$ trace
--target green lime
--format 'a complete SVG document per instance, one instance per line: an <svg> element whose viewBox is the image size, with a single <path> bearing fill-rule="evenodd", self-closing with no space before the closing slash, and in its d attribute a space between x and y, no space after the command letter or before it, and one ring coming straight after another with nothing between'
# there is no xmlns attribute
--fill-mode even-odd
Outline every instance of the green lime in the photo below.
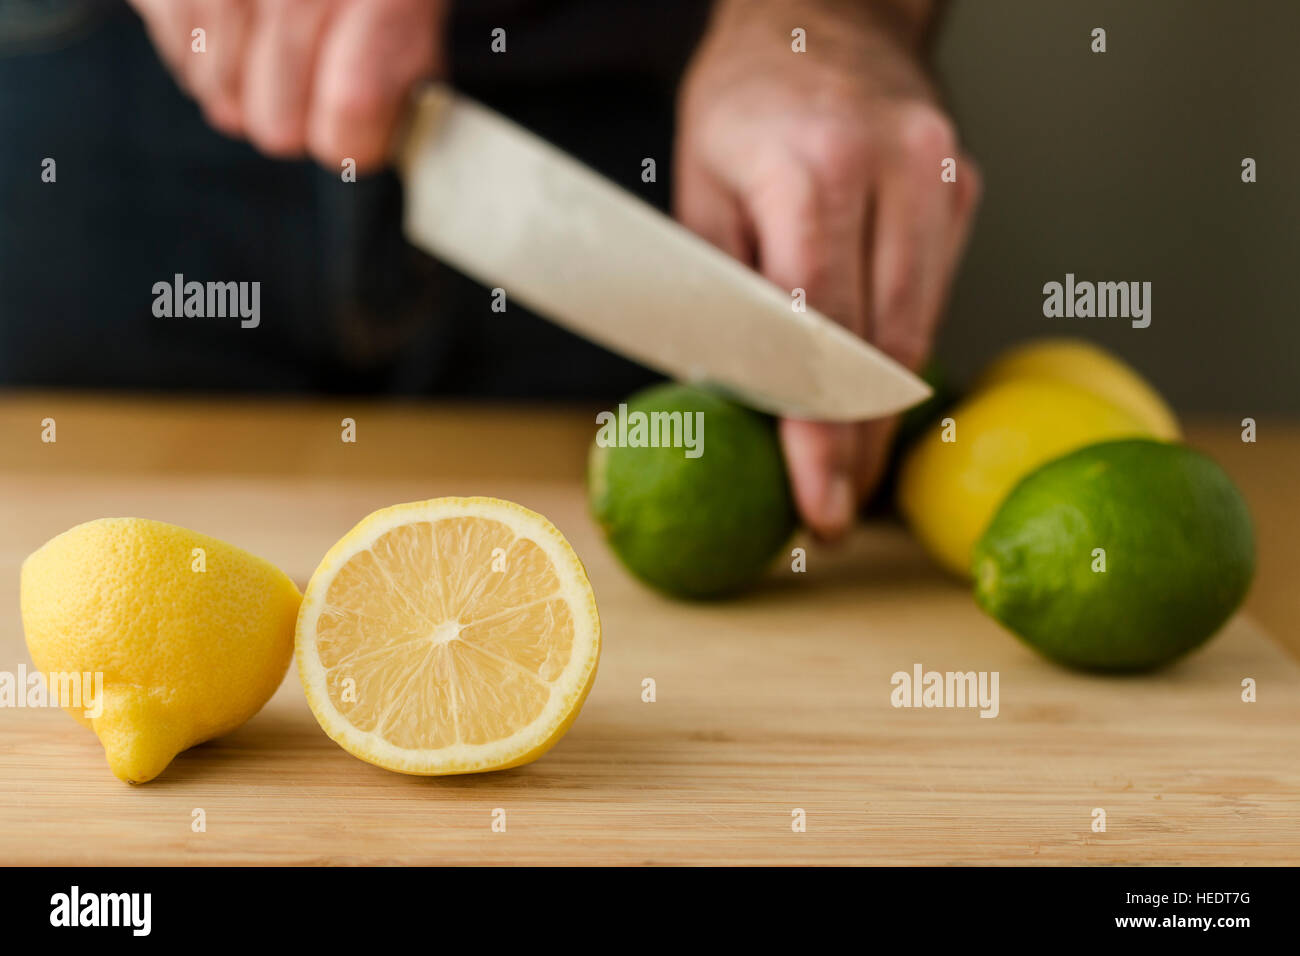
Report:
<svg viewBox="0 0 1300 956"><path fill-rule="evenodd" d="M795 510L774 421L709 391L685 385L663 384L639 392L613 412L602 413L589 461L588 485L590 508L616 554L629 570L650 585L677 597L708 598L739 590L757 578L789 538L796 524Z"/></svg>
<svg viewBox="0 0 1300 956"><path fill-rule="evenodd" d="M972 565L976 601L997 620L1046 656L1068 665L1099 670L1134 670L1152 668L1186 653L1210 638L1239 606L1247 593L1255 565L1252 525L1245 502L1227 475L1210 459L1183 446L1147 440L1121 440L1091 445L1046 463L1025 477L1008 495L975 548Z"/></svg>

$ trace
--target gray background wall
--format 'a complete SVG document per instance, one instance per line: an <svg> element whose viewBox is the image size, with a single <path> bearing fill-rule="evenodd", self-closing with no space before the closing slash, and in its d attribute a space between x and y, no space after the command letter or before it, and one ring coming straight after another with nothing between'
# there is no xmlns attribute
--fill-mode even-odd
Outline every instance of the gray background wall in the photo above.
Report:
<svg viewBox="0 0 1300 956"><path fill-rule="evenodd" d="M1147 375L1181 412L1250 415L1300 411L1300 56L1300 1L1269 0L954 0L938 47L938 64L966 142L985 172L985 196L976 230L953 294L938 353L961 380L1009 342L1034 335L1079 334L1117 351ZM1148 280L1153 282L1151 327L1133 330L1125 320L1044 318L1042 285L1068 273L1090 280ZM1249 155L1258 162L1258 182L1241 183L1241 160ZM1108 53L1091 53L1091 29L1106 28Z"/></svg>

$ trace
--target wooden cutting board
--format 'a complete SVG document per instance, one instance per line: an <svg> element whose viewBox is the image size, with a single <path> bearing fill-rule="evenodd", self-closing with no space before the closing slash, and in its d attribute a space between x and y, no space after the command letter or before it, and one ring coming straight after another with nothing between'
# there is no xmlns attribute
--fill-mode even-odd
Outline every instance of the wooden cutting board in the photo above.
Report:
<svg viewBox="0 0 1300 956"><path fill-rule="evenodd" d="M805 574L779 565L766 586L745 599L714 605L677 604L646 591L617 566L586 515L580 473L592 420L589 411L153 402L22 395L0 400L0 671L28 663L18 611L18 566L42 541L80 521L120 513L154 517L218 535L278 563L303 585L327 547L374 507L443 494L490 494L511 498L549 515L589 566L604 625L604 652L593 693L569 735L539 763L498 774L426 780L389 773L350 757L318 730L292 671L270 705L237 732L182 754L156 782L131 788L112 777L93 736L61 711L0 708L0 862L77 864L448 863L1097 863L1294 864L1300 860L1300 665L1242 616L1204 650L1155 676L1112 678L1074 674L1042 661L978 612L964 587L935 572L900 527L874 521L841 550L809 548ZM999 714L988 720L973 709L895 708L890 676L919 664L926 670L999 672ZM357 444L338 441L343 416L357 420ZM41 444L39 421L56 418L58 442ZM1258 682L1258 702L1242 702L1244 678ZM644 680L655 681L655 702L643 701ZM505 832L493 831L494 811L504 811ZM1105 832L1093 831L1097 810L1105 811ZM807 830L791 828L801 810Z"/></svg>

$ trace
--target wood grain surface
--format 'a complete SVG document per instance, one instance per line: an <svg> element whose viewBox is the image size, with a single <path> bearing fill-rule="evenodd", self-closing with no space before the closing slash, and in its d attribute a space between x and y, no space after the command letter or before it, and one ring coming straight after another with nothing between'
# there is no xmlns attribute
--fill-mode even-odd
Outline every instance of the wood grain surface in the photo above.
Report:
<svg viewBox="0 0 1300 956"><path fill-rule="evenodd" d="M0 862L77 864L448 863L1089 863L1300 863L1300 665L1243 615L1202 652L1156 675L1120 678L1073 674L1041 660L977 611L965 588L934 571L902 529L885 520L866 524L843 549L811 548L804 575L778 565L764 588L740 600L710 606L675 603L646 591L616 565L585 513L581 458L594 427L589 410L159 400L20 394L0 398L0 671L28 663L18 611L18 568L25 554L77 522L109 515L144 515L210 532L276 562L303 585L327 547L370 510L396 502L449 494L490 494L511 498L551 516L587 563L602 611L604 650L595 688L573 729L548 756L529 766L495 774L429 780L392 774L353 759L318 730L292 670L270 705L237 732L182 754L156 782L131 788L111 776L94 736L58 710L0 708ZM1294 552L1292 496L1300 433L1280 426L1243 450L1229 424L1192 432L1243 483L1261 528L1261 588L1274 632L1296 633L1290 567L1272 566ZM998 671L1001 712L985 720L973 709L903 709L890 706L891 674L918 664L939 671ZM358 444L339 442L339 420L356 418ZM58 443L40 443L40 419L57 420ZM1258 680L1258 702L1241 702L1241 680ZM1091 831L1094 808L1106 810L1107 832ZM657 701L642 702L644 678L656 680ZM792 832L793 810L806 811L807 832ZM206 814L206 833L190 829L196 807ZM506 812L506 833L490 828L497 807Z"/></svg>

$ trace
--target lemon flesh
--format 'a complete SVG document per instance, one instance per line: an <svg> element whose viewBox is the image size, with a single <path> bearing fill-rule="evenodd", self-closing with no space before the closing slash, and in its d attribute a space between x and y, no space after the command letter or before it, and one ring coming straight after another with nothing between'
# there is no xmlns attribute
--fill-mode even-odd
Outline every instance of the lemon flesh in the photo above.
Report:
<svg viewBox="0 0 1300 956"><path fill-rule="evenodd" d="M1030 379L1006 381L989 387L949 411L954 441L946 441L944 421L934 424L906 455L900 472L898 502L901 511L923 545L942 566L959 576L969 576L972 548L1008 492L1025 475L1044 462L1094 442L1127 437L1152 437L1151 427L1136 414L1069 383Z"/></svg>
<svg viewBox="0 0 1300 956"><path fill-rule="evenodd" d="M440 775L503 769L533 761L557 742L575 719L594 680L600 650L600 628L595 599L582 564L560 532L546 518L512 502L480 497L439 499L398 505L370 514L330 550L308 584L297 625L297 664L309 704L324 731L353 756L388 769L411 774Z"/></svg>
<svg viewBox="0 0 1300 956"><path fill-rule="evenodd" d="M45 674L102 674L103 696L94 706L65 706L70 714L97 733L113 773L126 782L143 783L159 775L181 750L235 729L256 713L277 689L289 665L300 595L292 580L271 564L220 540L166 523L136 518L108 518L81 524L53 538L25 560L21 574L21 609L27 645L35 665Z"/></svg>

